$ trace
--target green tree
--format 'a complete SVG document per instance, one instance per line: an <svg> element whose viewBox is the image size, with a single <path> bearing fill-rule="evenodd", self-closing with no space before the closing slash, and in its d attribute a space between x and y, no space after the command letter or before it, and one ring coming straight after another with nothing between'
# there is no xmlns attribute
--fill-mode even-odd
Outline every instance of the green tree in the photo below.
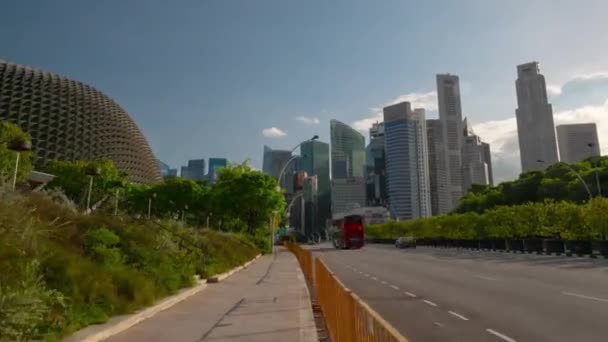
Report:
<svg viewBox="0 0 608 342"><path fill-rule="evenodd" d="M92 199L91 204L110 196L117 187L123 187L127 182L126 174L118 170L112 161L107 159L93 161L63 161L55 160L51 161L47 167L47 171L57 177L48 184L49 188L59 189L65 193L67 197L77 203L83 203L87 193L91 175L87 175L87 170L91 168L98 168L100 172L99 176L94 176Z"/></svg>
<svg viewBox="0 0 608 342"><path fill-rule="evenodd" d="M212 207L214 218L218 218L225 222L230 221L242 222L245 226L246 232L253 235L257 229L267 225L273 215L283 212L285 207L284 197L278 188L278 184L275 178L260 171L251 169L247 164L243 163L225 168L220 172L217 180L211 191Z"/></svg>
<svg viewBox="0 0 608 342"><path fill-rule="evenodd" d="M31 136L27 133L21 130L18 126L8 122L0 121L0 178L11 178L14 172L16 160L16 153L8 148L8 144L14 140L31 141ZM24 180L32 169L31 152L21 152L18 173L18 181Z"/></svg>

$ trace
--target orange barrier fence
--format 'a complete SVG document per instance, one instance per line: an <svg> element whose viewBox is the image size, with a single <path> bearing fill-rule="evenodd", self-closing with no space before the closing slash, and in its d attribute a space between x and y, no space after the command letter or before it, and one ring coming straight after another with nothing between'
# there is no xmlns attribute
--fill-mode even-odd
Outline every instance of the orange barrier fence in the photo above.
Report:
<svg viewBox="0 0 608 342"><path fill-rule="evenodd" d="M354 342L358 341L375 342L408 342L402 335L364 302L341 283L320 258L314 259L314 277L313 273L313 260L312 253L308 250L302 249L298 244L288 243L287 247L299 260L303 271L307 278L313 283L319 304L323 312L332 342Z"/></svg>

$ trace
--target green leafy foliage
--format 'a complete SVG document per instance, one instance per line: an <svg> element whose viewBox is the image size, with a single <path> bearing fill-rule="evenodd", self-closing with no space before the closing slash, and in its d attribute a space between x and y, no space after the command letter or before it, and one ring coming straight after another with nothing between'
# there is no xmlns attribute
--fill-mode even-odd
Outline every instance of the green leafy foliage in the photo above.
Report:
<svg viewBox="0 0 608 342"><path fill-rule="evenodd" d="M570 201L576 203L582 203L590 199L582 181L575 175L578 173L594 196L600 192L604 194L608 193L608 157L594 157L568 166L564 163L557 163L549 167L544 171L535 171L522 174L516 181L504 182L494 187L482 186L476 186L463 197L454 211L458 213L464 213L472 211L480 213L500 205L518 205L530 202L544 202L548 200L561 201Z"/></svg>
<svg viewBox="0 0 608 342"><path fill-rule="evenodd" d="M66 208L45 194L33 194L26 196L0 190L0 341L54 340L90 324L103 322L113 315L126 313L151 304L160 298L193 284L195 276L207 277L218 272L223 272L252 258L260 251L254 244L236 235L203 229L195 229L174 221L157 222L104 215L82 215Z"/></svg>
<svg viewBox="0 0 608 342"><path fill-rule="evenodd" d="M513 206L499 206L486 210L482 215L472 212L461 214L457 213L429 218L398 222L392 221L379 225L371 225L366 228L367 237L378 238L393 238L410 235L422 238L473 239L498 238L559 238L572 240L589 239L597 239L608 234L608 224L605 219L608 211L608 199L601 197L595 197L587 203L581 205L565 201L558 202L548 201L541 203L529 203Z"/></svg>
<svg viewBox="0 0 608 342"><path fill-rule="evenodd" d="M21 130L18 126L8 122L0 121L0 178L10 179L15 171L16 157L16 153L8 149L9 142L16 140L31 141L31 136ZM18 171L18 181L23 181L32 169L31 152L21 152Z"/></svg>

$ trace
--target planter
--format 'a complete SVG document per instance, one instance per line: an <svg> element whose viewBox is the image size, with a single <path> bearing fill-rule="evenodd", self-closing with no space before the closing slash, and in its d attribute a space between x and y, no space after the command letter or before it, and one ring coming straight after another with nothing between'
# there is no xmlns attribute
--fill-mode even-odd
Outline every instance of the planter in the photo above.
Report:
<svg viewBox="0 0 608 342"><path fill-rule="evenodd" d="M491 240L492 245L491 249L496 250L502 251L506 250L506 240L502 239L493 239L495 240Z"/></svg>
<svg viewBox="0 0 608 342"><path fill-rule="evenodd" d="M488 250L492 249L492 242L491 240L483 239L484 240L479 240L479 248L481 249Z"/></svg>
<svg viewBox="0 0 608 342"><path fill-rule="evenodd" d="M599 251L600 255L602 255L607 258L608 258L608 240L598 240L600 241L596 241L597 248Z"/></svg>
<svg viewBox="0 0 608 342"><path fill-rule="evenodd" d="M528 239L524 241L524 245L525 251L529 253L533 253L542 254L543 252L543 244L541 239Z"/></svg>
<svg viewBox="0 0 608 342"><path fill-rule="evenodd" d="M547 254L553 254L560 255L565 253L564 242L563 240L559 239L547 239L543 240L544 249Z"/></svg>
<svg viewBox="0 0 608 342"><path fill-rule="evenodd" d="M592 244L591 240L568 240L570 241L566 241L566 249L571 253L580 256L592 254Z"/></svg>
<svg viewBox="0 0 608 342"><path fill-rule="evenodd" d="M524 251L524 241L520 239L516 240L507 240L507 250L517 252L517 251L522 252Z"/></svg>

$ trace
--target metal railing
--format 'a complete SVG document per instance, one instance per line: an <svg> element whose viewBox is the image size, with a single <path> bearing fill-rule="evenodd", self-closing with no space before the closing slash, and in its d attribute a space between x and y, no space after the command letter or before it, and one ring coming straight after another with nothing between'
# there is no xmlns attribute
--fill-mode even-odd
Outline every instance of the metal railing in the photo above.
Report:
<svg viewBox="0 0 608 342"><path fill-rule="evenodd" d="M318 302L324 315L329 334L334 342L406 342L409 341L368 305L343 284L329 269L323 260L319 258L315 259L313 268L313 259L311 251L303 249L298 245L293 243L287 243L287 248L292 251L299 261L303 272L314 287Z"/></svg>

